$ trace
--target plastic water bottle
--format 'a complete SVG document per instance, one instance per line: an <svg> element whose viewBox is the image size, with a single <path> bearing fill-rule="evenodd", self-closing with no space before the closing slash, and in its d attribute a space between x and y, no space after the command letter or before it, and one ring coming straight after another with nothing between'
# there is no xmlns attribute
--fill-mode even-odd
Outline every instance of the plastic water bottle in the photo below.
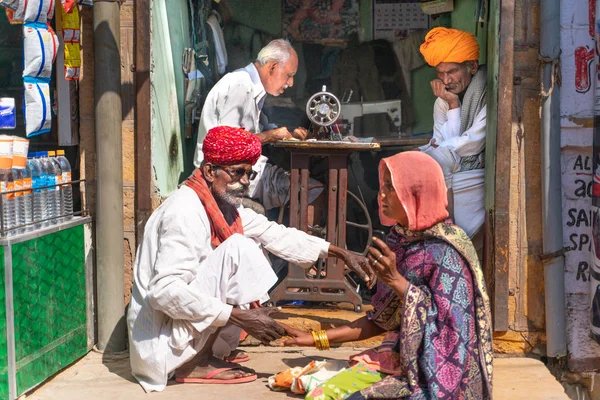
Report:
<svg viewBox="0 0 600 400"><path fill-rule="evenodd" d="M6 236L15 234L14 227L16 223L14 201L14 193L6 193L14 190L14 182L12 170L13 138L12 136L4 135L0 135L0 190L2 198L1 206L2 226L2 235Z"/></svg>
<svg viewBox="0 0 600 400"><path fill-rule="evenodd" d="M50 216L50 209L49 192L47 187L48 185L48 167L45 158L46 152L36 152L36 161L39 167L40 175L39 186L45 188L41 190L42 195L41 199L42 203L40 208L42 210L41 227L45 227L51 224L49 220Z"/></svg>
<svg viewBox="0 0 600 400"><path fill-rule="evenodd" d="M15 225L13 226L18 227L14 231L10 232L14 234L19 234L24 232L24 227L25 221L23 195L24 194L23 189L24 184L23 179L23 168L18 168L13 166L12 170L13 182L13 190L15 190L13 202L14 203Z"/></svg>
<svg viewBox="0 0 600 400"><path fill-rule="evenodd" d="M31 191L31 173L27 166L27 152L29 145L29 140L24 138L13 136L13 148L12 167L14 182L15 197L14 200L15 204L16 226L16 233L24 233L29 226L27 224L31 224L32 218Z"/></svg>
<svg viewBox="0 0 600 400"><path fill-rule="evenodd" d="M16 223L14 193L4 193L6 192L14 190L14 181L11 167L4 169L0 169L0 182L2 194L2 212L4 235L11 236L15 234L14 227Z"/></svg>
<svg viewBox="0 0 600 400"><path fill-rule="evenodd" d="M72 179L71 174L71 167L69 162L64 155L64 150L57 150L57 160L61 169L62 173L62 178L61 182L64 184L69 182L69 184L61 186L61 213L64 217L63 220L67 221L73 218L73 202L72 187L70 183Z"/></svg>
<svg viewBox="0 0 600 400"><path fill-rule="evenodd" d="M33 207L32 184L32 174L29 166L27 164L23 171L23 199L22 203L23 203L22 215L24 215L24 222L25 226L22 232L33 230Z"/></svg>
<svg viewBox="0 0 600 400"><path fill-rule="evenodd" d="M34 224L32 229L39 229L46 225L42 221L47 218L47 210L46 206L47 196L46 197L47 190L40 187L45 186L45 177L38 159L36 159L38 153L29 153L27 164L31 172L31 186L33 190L33 220Z"/></svg>
<svg viewBox="0 0 600 400"><path fill-rule="evenodd" d="M39 152L39 161L42 166L45 179L44 180L44 186L47 186L47 190L46 207L47 211L46 218L48 220L46 225L52 225L57 223L56 218L59 211L57 208L57 201L58 193L56 185L56 173L54 164L50 160L48 156L48 152Z"/></svg>
<svg viewBox="0 0 600 400"><path fill-rule="evenodd" d="M48 158L53 169L55 190L54 189L55 213L56 211L55 218L52 223L54 224L62 222L62 210L63 210L61 194L60 191L61 187L59 186L62 182L62 171L59 163L56 157L56 151L48 151Z"/></svg>

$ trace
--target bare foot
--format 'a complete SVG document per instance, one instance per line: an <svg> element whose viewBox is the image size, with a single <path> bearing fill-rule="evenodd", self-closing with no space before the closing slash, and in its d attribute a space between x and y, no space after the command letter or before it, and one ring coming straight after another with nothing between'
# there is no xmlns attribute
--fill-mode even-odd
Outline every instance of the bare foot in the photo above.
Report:
<svg viewBox="0 0 600 400"><path fill-rule="evenodd" d="M224 371L214 376L212 379L219 380L230 380L250 376L255 374L255 371L249 368L243 367L238 364L230 363L217 358L211 355L208 359L198 362L194 365L186 364L176 370L175 374L177 378L204 378L214 370L222 368L233 368L230 370Z"/></svg>

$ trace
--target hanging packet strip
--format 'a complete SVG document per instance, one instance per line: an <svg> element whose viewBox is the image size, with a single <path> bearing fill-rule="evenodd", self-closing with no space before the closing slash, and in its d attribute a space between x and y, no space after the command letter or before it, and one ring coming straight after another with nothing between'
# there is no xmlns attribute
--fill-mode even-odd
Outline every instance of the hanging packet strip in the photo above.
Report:
<svg viewBox="0 0 600 400"><path fill-rule="evenodd" d="M50 96L49 79L37 79L28 77L24 77L24 96L26 136L29 137L49 132L51 127L51 111Z"/></svg>
<svg viewBox="0 0 600 400"><path fill-rule="evenodd" d="M14 98L0 98L0 129L16 129L16 117L15 102Z"/></svg>
<svg viewBox="0 0 600 400"><path fill-rule="evenodd" d="M79 80L79 74L81 65L80 50L80 21L79 10L77 6L72 8L70 14L63 9L61 12L62 24L62 31L64 46L64 64L65 80Z"/></svg>
<svg viewBox="0 0 600 400"><path fill-rule="evenodd" d="M52 29L47 25L35 23L26 23L23 27L23 63L24 61L23 75L35 78L50 78L52 71L52 66L56 57L57 51L59 45L58 38Z"/></svg>
<svg viewBox="0 0 600 400"><path fill-rule="evenodd" d="M71 13L71 10L72 12L74 6L77 4L76 0L61 0L62 8L66 13Z"/></svg>
<svg viewBox="0 0 600 400"><path fill-rule="evenodd" d="M12 12L7 9L7 16L11 24L20 24L29 22L46 24L47 22L52 20L54 14L55 0L19 0L16 8Z"/></svg>

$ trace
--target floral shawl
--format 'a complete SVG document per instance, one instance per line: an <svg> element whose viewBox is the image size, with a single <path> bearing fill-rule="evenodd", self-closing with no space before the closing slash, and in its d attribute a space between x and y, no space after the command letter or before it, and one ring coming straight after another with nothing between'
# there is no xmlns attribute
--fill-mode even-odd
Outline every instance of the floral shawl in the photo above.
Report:
<svg viewBox="0 0 600 400"><path fill-rule="evenodd" d="M472 243L462 229L447 220L421 231L412 231L396 224L387 239L389 247L396 253L399 272L410 282L404 299L400 299L389 287L381 282L373 299L374 310L368 317L388 332L381 346L355 356L353 360L370 364L391 375L355 395L368 399L404 398L413 400L420 399L492 399L492 338L489 301L478 259Z"/></svg>

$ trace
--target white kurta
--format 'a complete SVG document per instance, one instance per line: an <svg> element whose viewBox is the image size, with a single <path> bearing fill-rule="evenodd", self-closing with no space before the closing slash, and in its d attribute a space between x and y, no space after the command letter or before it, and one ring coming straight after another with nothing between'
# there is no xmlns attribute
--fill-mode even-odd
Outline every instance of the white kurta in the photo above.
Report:
<svg viewBox="0 0 600 400"><path fill-rule="evenodd" d="M421 151L426 151L434 143L441 147L445 147L455 152L460 157L475 155L479 154L485 147L486 121L486 106L476 115L472 126L461 135L460 132L460 124L461 107L450 110L448 102L438 97L434 105L433 116L434 122L433 137L429 144L421 147Z"/></svg>
<svg viewBox="0 0 600 400"><path fill-rule="evenodd" d="M263 130L260 121L262 108L266 97L266 93L255 64L251 63L245 67L227 74L217 82L208 95L204 104L199 125L197 143L194 161L194 166L199 167L204 158L202 151L202 143L208 131L214 127L223 125L235 127L242 127L251 133L258 134ZM257 173L256 178L250 182L249 196L259 201L267 210L285 205L289 201L290 179L288 172L274 165L267 162L268 158L262 155L253 168ZM309 196L309 203L313 202L324 189L310 189ZM318 181L311 179L311 186L319 185Z"/></svg>
<svg viewBox="0 0 600 400"><path fill-rule="evenodd" d="M434 125L433 136L430 143L419 148L424 152L432 156L441 166L448 189L453 189L454 199L454 222L464 230L471 237L478 231L483 224L485 218L484 197L485 190L484 181L485 169L465 171L460 171L460 158L480 154L485 149L486 119L486 106L476 115L472 126L460 135L460 120L461 108L450 110L447 102L438 98L434 105ZM432 147L433 143L437 144L438 148Z"/></svg>
<svg viewBox="0 0 600 400"><path fill-rule="evenodd" d="M194 356L203 346L210 334L227 323L233 306L265 298L267 290L275 283L276 277L259 245L278 256L307 268L320 257L326 257L329 245L326 241L297 230L279 225L248 209L239 208L245 235L234 235L214 250L210 242L210 221L195 191L183 185L156 210L146 224L144 237L138 249L134 270L134 287L127 317L129 332L132 373L146 391L162 391L166 385L168 374Z"/></svg>

